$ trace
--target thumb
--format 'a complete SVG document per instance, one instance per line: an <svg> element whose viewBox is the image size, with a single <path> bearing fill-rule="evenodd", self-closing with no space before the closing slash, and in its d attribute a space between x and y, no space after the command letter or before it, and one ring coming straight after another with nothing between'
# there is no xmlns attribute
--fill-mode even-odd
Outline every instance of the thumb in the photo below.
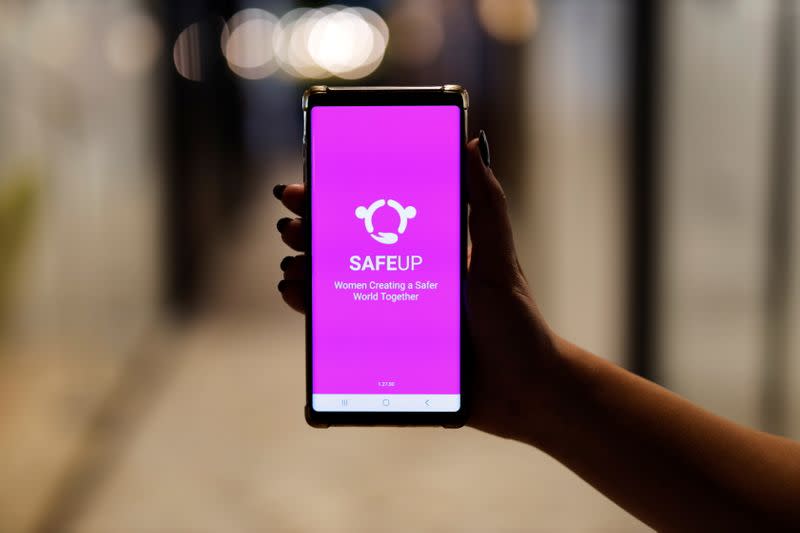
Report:
<svg viewBox="0 0 800 533"><path fill-rule="evenodd" d="M480 138L471 140L467 145L468 185L468 193L470 209L469 220L469 230L473 248L470 269L471 273L482 278L509 281L519 273L510 220L508 214L506 196L501 186L490 167L489 151L485 133L481 131Z"/></svg>

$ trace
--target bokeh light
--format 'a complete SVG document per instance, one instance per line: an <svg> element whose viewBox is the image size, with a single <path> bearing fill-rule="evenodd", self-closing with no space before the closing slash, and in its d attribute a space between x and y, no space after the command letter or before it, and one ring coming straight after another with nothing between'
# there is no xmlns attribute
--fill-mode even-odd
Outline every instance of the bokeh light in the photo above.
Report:
<svg viewBox="0 0 800 533"><path fill-rule="evenodd" d="M539 13L537 0L477 0L477 6L478 20L487 33L497 40L511 44L518 44L527 41L534 33L538 23Z"/></svg>
<svg viewBox="0 0 800 533"><path fill-rule="evenodd" d="M281 18L274 34L273 43L276 58L282 70L294 78L322 78L328 75L327 71L317 65L310 56L307 49L308 25L323 15L320 11L304 8L298 8L287 13Z"/></svg>
<svg viewBox="0 0 800 533"><path fill-rule="evenodd" d="M371 54L374 44L373 31L369 24L354 10L345 9L326 14L316 21L309 33L308 47L309 54L316 63L329 72L335 75L345 74L363 65Z"/></svg>
<svg viewBox="0 0 800 533"><path fill-rule="evenodd" d="M221 50L231 70L242 78L259 79L270 75L279 69L293 78L311 80L338 77L344 79L357 79L367 76L376 70L383 60L389 40L389 26L378 14L368 8L332 5L319 8L299 8L291 10L278 19L272 14L262 9L250 8L238 12L222 27L220 38ZM182 61L179 72L189 79L201 79L194 71L198 64L194 44L197 30L189 26L176 42L176 67L179 56Z"/></svg>
<svg viewBox="0 0 800 533"><path fill-rule="evenodd" d="M230 69L241 77L249 79L259 79L268 76L277 70L278 66L273 49L273 37L279 20L272 14L262 9L250 8L238 12L228 21L221 34L221 48Z"/></svg>
<svg viewBox="0 0 800 533"><path fill-rule="evenodd" d="M388 22L394 36L391 54L391 59L400 64L415 67L425 66L434 61L440 54L444 41L445 34L442 19L441 7L438 2L422 0L406 0L397 4L389 16Z"/></svg>
<svg viewBox="0 0 800 533"><path fill-rule="evenodd" d="M196 81L201 81L203 78L203 69L202 67L203 59L200 52L201 41L200 37L201 33L201 28L200 23L194 23L182 31L177 38L173 48L173 58L176 69L180 75L189 80Z"/></svg>
<svg viewBox="0 0 800 533"><path fill-rule="evenodd" d="M360 66L355 66L348 71L337 75L344 79L359 79L367 76L376 70L383 60L389 41L389 28L385 21L376 13L366 8L357 7L347 10L356 12L368 25L372 33L372 44L370 52Z"/></svg>
<svg viewBox="0 0 800 533"><path fill-rule="evenodd" d="M302 14L298 20L290 28L290 33L288 56L289 64L297 76L309 79L330 77L330 73L322 66L317 63L311 55L308 47L311 31L317 22L333 11L332 8L310 9Z"/></svg>

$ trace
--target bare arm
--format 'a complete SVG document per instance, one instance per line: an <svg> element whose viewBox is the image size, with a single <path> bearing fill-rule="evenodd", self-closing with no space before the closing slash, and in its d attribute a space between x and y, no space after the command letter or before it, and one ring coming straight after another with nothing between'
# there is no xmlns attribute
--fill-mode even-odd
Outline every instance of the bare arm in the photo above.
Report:
<svg viewBox="0 0 800 533"><path fill-rule="evenodd" d="M557 340L555 344L559 361L548 371L551 381L535 399L544 400L549 414L537 417L536 424L527 424L518 439L538 447L561 462L622 507L658 530L797 530L800 526L800 444L741 426L707 412L661 387L634 375L565 341Z"/></svg>

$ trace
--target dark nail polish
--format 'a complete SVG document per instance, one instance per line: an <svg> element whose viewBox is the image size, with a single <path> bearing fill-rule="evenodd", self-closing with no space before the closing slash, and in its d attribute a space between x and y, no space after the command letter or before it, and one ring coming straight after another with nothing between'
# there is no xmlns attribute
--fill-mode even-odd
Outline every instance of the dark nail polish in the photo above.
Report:
<svg viewBox="0 0 800 533"><path fill-rule="evenodd" d="M486 134L484 130L480 130L479 135L479 150L482 162L483 162L484 166L488 168L491 167L491 158L490 151Z"/></svg>
<svg viewBox="0 0 800 533"><path fill-rule="evenodd" d="M282 233L285 228L291 221L291 219L286 217L279 219L277 222L277 228L280 233Z"/></svg>
<svg viewBox="0 0 800 533"><path fill-rule="evenodd" d="M293 260L294 258L291 256L286 256L280 263L280 267L281 271L286 271Z"/></svg>
<svg viewBox="0 0 800 533"><path fill-rule="evenodd" d="M278 291L282 293L286 289L287 283L285 280L280 280L277 286L278 290Z"/></svg>
<svg viewBox="0 0 800 533"><path fill-rule="evenodd" d="M273 188L273 194L278 200L282 199L283 194L286 188L286 185L281 184L277 185Z"/></svg>

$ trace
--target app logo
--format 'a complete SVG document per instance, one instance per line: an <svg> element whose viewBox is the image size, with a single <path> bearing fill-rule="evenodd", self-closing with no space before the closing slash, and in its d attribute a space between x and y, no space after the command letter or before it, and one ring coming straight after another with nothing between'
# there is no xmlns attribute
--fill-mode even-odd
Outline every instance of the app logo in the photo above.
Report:
<svg viewBox="0 0 800 533"><path fill-rule="evenodd" d="M383 244L393 244L397 242L400 235L405 232L409 219L413 219L417 213L416 208L412 206L404 207L394 200L390 199L387 201L383 199L379 199L374 202L368 207L360 206L356 209L355 214L358 219L364 220L365 228L372 238ZM375 212L385 205L394 208L397 212L400 218L399 226L396 233L379 231L376 233L373 225L372 218Z"/></svg>

